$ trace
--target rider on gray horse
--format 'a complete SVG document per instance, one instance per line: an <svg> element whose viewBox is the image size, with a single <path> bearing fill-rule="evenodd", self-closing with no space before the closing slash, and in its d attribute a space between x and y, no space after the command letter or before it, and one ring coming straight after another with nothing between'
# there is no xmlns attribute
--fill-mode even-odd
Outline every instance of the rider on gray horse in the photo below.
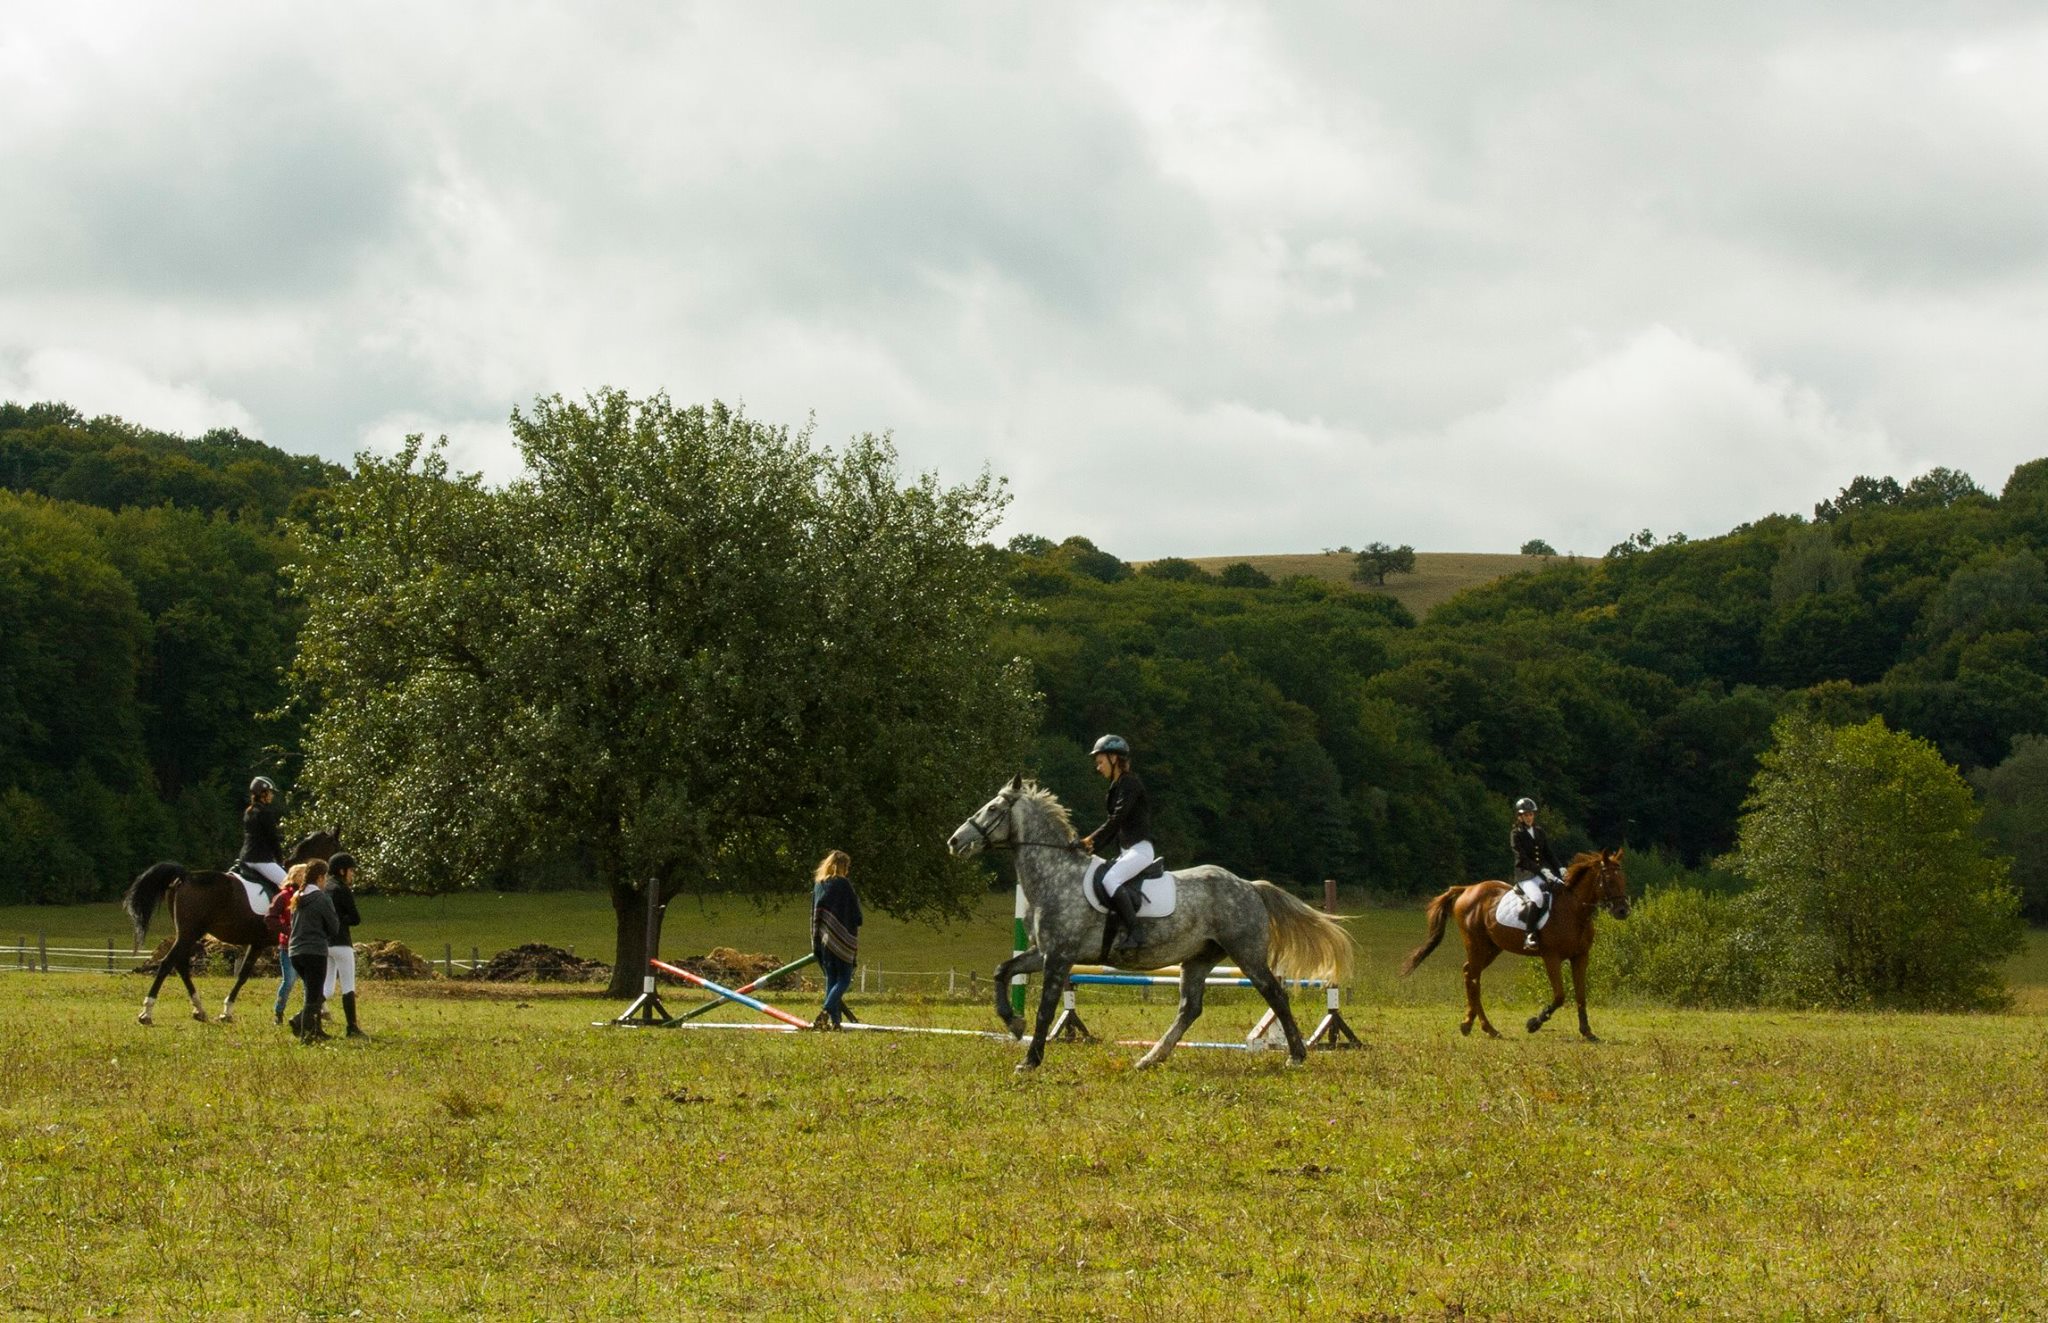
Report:
<svg viewBox="0 0 2048 1323"><path fill-rule="evenodd" d="M1131 746L1121 736L1106 733L1090 750L1097 772L1111 782L1107 797L1107 821L1079 842L1083 849L1093 852L1098 844L1119 849L1100 883L1109 900L1110 917L1106 923L1101 963L1110 963L1111 935L1121 927L1114 949L1136 948L1136 924L1143 893L1134 877L1151 866L1157 858L1152 842L1149 798L1143 782L1131 767Z"/></svg>
<svg viewBox="0 0 2048 1323"><path fill-rule="evenodd" d="M1554 895L1563 890L1560 866L1551 848L1543 828L1534 823L1538 805L1533 799L1524 796L1515 802L1515 822L1509 839L1516 863L1511 882L1524 897L1521 918L1526 930L1523 949L1534 952L1538 946L1538 924L1553 902ZM1522 884L1535 879L1540 899L1531 897Z"/></svg>

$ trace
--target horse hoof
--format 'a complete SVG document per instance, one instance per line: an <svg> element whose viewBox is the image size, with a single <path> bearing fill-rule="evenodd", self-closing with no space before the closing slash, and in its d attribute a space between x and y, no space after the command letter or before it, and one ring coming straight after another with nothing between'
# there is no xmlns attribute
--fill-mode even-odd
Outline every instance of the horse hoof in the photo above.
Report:
<svg viewBox="0 0 2048 1323"><path fill-rule="evenodd" d="M1503 1037L1498 1030L1490 1025L1485 1026L1485 1031L1488 1037L1497 1040Z"/></svg>
<svg viewBox="0 0 2048 1323"><path fill-rule="evenodd" d="M1014 1069L1014 1073L1022 1075L1027 1074L1038 1069L1039 1063L1033 1062L1027 1060L1018 1063Z"/></svg>
<svg viewBox="0 0 2048 1323"><path fill-rule="evenodd" d="M1465 1022L1460 1025L1460 1031L1461 1035L1469 1037L1473 1027L1470 1022Z"/></svg>
<svg viewBox="0 0 2048 1323"><path fill-rule="evenodd" d="M1304 1053L1300 1055L1289 1054L1286 1064L1290 1067L1302 1067L1306 1065L1308 1056Z"/></svg>
<svg viewBox="0 0 2048 1323"><path fill-rule="evenodd" d="M233 1023L233 1016L231 1011L225 1011L217 1017L217 1022L221 1024L229 1024Z"/></svg>
<svg viewBox="0 0 2048 1323"><path fill-rule="evenodd" d="M1021 1018L1012 1018L1006 1021L1006 1027L1014 1039L1021 1040L1026 1036L1027 1028L1025 1021Z"/></svg>
<svg viewBox="0 0 2048 1323"><path fill-rule="evenodd" d="M153 1027L153 1021L150 1015L146 1012L137 1015L137 1023L142 1026L147 1027Z"/></svg>
<svg viewBox="0 0 2048 1323"><path fill-rule="evenodd" d="M203 1023L208 1023L208 1017L205 1012L198 1010L192 1011L192 1017L196 1022Z"/></svg>
<svg viewBox="0 0 2048 1323"><path fill-rule="evenodd" d="M1532 1034L1538 1031L1543 1025L1543 1021L1540 1017L1532 1016L1526 1023L1527 1031Z"/></svg>
<svg viewBox="0 0 2048 1323"><path fill-rule="evenodd" d="M1582 1033L1583 1040L1589 1043L1600 1043L1600 1037L1588 1031Z"/></svg>

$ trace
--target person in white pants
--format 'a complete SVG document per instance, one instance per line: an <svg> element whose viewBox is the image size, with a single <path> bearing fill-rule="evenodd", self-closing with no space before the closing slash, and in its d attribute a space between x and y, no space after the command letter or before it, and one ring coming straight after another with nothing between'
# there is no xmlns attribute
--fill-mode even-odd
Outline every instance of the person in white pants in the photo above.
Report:
<svg viewBox="0 0 2048 1323"><path fill-rule="evenodd" d="M249 801L242 816L244 841L236 865L246 876L268 880L272 896L286 881L286 872L282 864L283 848L279 827L279 809L274 805L275 786L267 777L257 776L250 782Z"/></svg>
<svg viewBox="0 0 2048 1323"><path fill-rule="evenodd" d="M327 892L341 921L341 931L338 939L329 946L323 1001L331 1000L339 990L347 1024L346 1036L354 1038L366 1037L357 1020L356 963L352 940L352 928L362 921L351 889L358 863L348 852L336 853L328 862L329 876Z"/></svg>

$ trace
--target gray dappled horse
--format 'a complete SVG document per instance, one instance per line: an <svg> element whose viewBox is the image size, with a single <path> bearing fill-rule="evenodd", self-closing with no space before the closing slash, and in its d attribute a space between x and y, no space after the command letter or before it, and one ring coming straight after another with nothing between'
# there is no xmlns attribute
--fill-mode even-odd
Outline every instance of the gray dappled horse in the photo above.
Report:
<svg viewBox="0 0 2048 1323"><path fill-rule="evenodd" d="M1177 964L1181 967L1179 1012L1167 1034L1136 1063L1143 1068L1164 1060L1201 1012L1210 970L1227 956L1262 995L1285 1032L1291 1063L1300 1065L1308 1054L1280 978L1335 979L1348 975L1354 954L1353 940L1342 925L1267 881L1246 881L1215 865L1174 870L1178 900L1172 915L1139 919L1135 947L1118 955L1119 966L1142 971ZM947 846L956 857L967 857L985 848L1015 850L1017 875L1030 911L1031 947L995 970L996 1012L1017 1038L1024 1036L1024 1020L1011 1012L1007 999L1012 976L1044 971L1035 1031L1019 1071L1034 1069L1042 1062L1047 1036L1074 963L1093 960L1103 944L1106 916L1093 909L1083 895L1083 880L1094 860L1080 849L1067 813L1051 793L1018 777L953 832Z"/></svg>

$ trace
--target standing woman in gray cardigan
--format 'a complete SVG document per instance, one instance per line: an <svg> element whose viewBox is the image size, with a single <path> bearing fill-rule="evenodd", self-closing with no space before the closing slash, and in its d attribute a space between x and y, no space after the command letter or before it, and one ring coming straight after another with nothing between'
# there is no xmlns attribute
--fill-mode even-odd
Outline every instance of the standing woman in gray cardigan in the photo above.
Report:
<svg viewBox="0 0 2048 1323"><path fill-rule="evenodd" d="M330 1037L320 1026L329 947L341 941L343 926L331 899L325 893L326 874L324 869L318 875L309 875L296 900L288 952L289 959L305 989L305 1000L301 1011L291 1022L302 1043L312 1044Z"/></svg>

